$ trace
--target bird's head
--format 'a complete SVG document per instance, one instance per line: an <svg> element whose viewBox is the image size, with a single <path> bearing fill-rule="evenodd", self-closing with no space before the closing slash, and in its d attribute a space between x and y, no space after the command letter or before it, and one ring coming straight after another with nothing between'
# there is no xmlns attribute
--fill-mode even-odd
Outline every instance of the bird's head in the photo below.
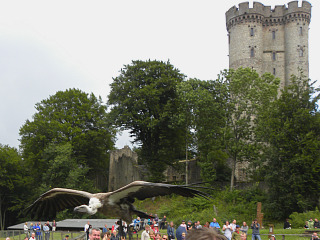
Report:
<svg viewBox="0 0 320 240"><path fill-rule="evenodd" d="M97 211L97 209L95 208L93 209L92 207L85 205L81 205L79 206L74 208L74 211L78 212L85 213L92 215L96 213Z"/></svg>
<svg viewBox="0 0 320 240"><path fill-rule="evenodd" d="M102 205L99 199L95 198L91 198L89 202L89 206L87 205L81 205L79 206L74 208L74 211L78 212L87 213L91 215L97 213L98 208L102 207Z"/></svg>

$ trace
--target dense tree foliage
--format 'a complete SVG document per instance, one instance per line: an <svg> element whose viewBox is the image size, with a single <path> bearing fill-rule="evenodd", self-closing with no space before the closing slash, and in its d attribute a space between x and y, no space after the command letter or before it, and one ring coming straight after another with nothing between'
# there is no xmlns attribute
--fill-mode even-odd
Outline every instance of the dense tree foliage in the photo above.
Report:
<svg viewBox="0 0 320 240"><path fill-rule="evenodd" d="M0 229L3 230L5 226L8 226L9 224L13 224L17 221L20 210L25 206L25 201L28 189L30 188L30 177L26 176L24 170L26 166L20 155L16 149L5 145L0 145L0 210Z"/></svg>
<svg viewBox="0 0 320 240"><path fill-rule="evenodd" d="M89 95L77 89L69 89L65 91L60 91L46 99L36 104L37 113L33 117L33 121L27 120L20 130L22 154L29 166L29 175L32 175L36 184L39 185L42 179L48 180L46 174L54 168L70 167L68 163L72 163L74 168L87 169L86 177L92 181L92 185L99 187L97 176L104 176L105 185L107 180L108 154L108 150L113 148L114 131L108 125L108 121L106 111L106 106L103 105L101 99L96 98L93 94ZM50 156L50 152L55 151L61 152L63 146L68 146L68 151L64 157L65 159L59 164L55 166L51 166L51 164L57 164L57 157ZM54 187L53 183L61 185L61 181L51 181L52 184L48 184L47 187ZM71 174L70 172L65 174Z"/></svg>
<svg viewBox="0 0 320 240"><path fill-rule="evenodd" d="M302 212L308 210L313 210L319 204L320 190L320 131L320 117L317 103L319 99L319 93L308 80L302 77L291 77L291 84L282 91L279 99L273 102L271 107L265 114L264 118L261 118L260 127L258 134L266 143L264 153L265 164L260 168L265 171L266 180L269 186L268 197L269 195L268 207L273 218L284 218L289 216L293 211Z"/></svg>
<svg viewBox="0 0 320 240"><path fill-rule="evenodd" d="M167 165L171 165L178 159L184 156L184 136L185 128L176 124L174 120L178 110L177 92L176 91L177 85L185 78L181 72L168 62L154 61L148 61L133 61L131 65L126 65L121 70L119 76L113 79L109 96L108 103L110 105L112 118L116 126L128 130L134 138L134 142L139 145L140 151L140 158L150 171L151 174L150 179L154 181L159 181L163 180L163 173Z"/></svg>
<svg viewBox="0 0 320 240"><path fill-rule="evenodd" d="M186 134L188 140L187 144L190 158L196 157L201 168L202 177L206 182L221 181L229 181L230 169L226 163L228 156L223 150L223 144L222 140L223 136L223 129L225 125L225 109L226 91L222 91L223 84L219 80L213 81L204 81L196 79L190 79L183 82L178 85L178 94L180 101L180 108L178 118L182 125L186 126L187 133Z"/></svg>
<svg viewBox="0 0 320 240"><path fill-rule="evenodd" d="M236 163L245 161L249 163L256 161L259 155L260 150L255 137L256 126L255 119L259 116L260 112L269 108L267 107L276 97L279 83L279 79L275 79L273 75L266 73L260 77L256 71L248 68L240 68L238 69L223 73L220 77L224 78L226 86L224 89L227 91L228 97L225 102L226 120L226 126L224 132L224 137L225 149L229 156L231 161L232 174L230 184L232 190L234 186Z"/></svg>

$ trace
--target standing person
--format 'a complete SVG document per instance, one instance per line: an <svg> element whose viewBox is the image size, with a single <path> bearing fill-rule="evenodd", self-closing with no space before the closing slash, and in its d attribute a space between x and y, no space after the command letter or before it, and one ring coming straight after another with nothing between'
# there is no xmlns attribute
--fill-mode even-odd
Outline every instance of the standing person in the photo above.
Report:
<svg viewBox="0 0 320 240"><path fill-rule="evenodd" d="M197 221L195 224L195 228L198 229L202 228L202 224L201 226L200 221Z"/></svg>
<svg viewBox="0 0 320 240"><path fill-rule="evenodd" d="M108 232L107 224L106 223L102 230L102 233L104 233Z"/></svg>
<svg viewBox="0 0 320 240"><path fill-rule="evenodd" d="M167 228L168 239L171 240L171 239L175 239L175 237L174 230L175 232L173 221L171 221Z"/></svg>
<svg viewBox="0 0 320 240"><path fill-rule="evenodd" d="M220 225L219 224L216 220L216 218L213 218L213 222L210 223L209 227L211 228L215 228L220 229Z"/></svg>
<svg viewBox="0 0 320 240"><path fill-rule="evenodd" d="M48 220L47 222L47 226L49 227L49 231L52 231L52 227L49 222Z"/></svg>
<svg viewBox="0 0 320 240"><path fill-rule="evenodd" d="M180 226L185 227L187 230L187 227L185 221L186 220L182 220L182 222Z"/></svg>
<svg viewBox="0 0 320 240"><path fill-rule="evenodd" d="M89 221L85 224L84 228L84 232L88 232L87 231L89 227L90 223Z"/></svg>
<svg viewBox="0 0 320 240"><path fill-rule="evenodd" d="M100 229L96 228L89 227L90 230L89 237L90 240L99 240L100 238L101 233Z"/></svg>
<svg viewBox="0 0 320 240"><path fill-rule="evenodd" d="M37 225L36 222L33 229L34 230L36 234L36 238L37 240L41 240L40 237L41 229L38 223Z"/></svg>
<svg viewBox="0 0 320 240"><path fill-rule="evenodd" d="M149 240L150 238L149 233L150 229L150 225L146 224L148 225L145 225L145 229L142 233L141 236L141 240Z"/></svg>
<svg viewBox="0 0 320 240"><path fill-rule="evenodd" d="M231 240L233 229L231 225L230 226L229 221L226 221L225 224L222 229L224 232L225 237L229 240Z"/></svg>
<svg viewBox="0 0 320 240"><path fill-rule="evenodd" d="M242 226L241 227L240 231L247 234L249 226L248 228L248 225L245 223L247 222L243 222Z"/></svg>
<svg viewBox="0 0 320 240"><path fill-rule="evenodd" d="M192 221L190 219L187 224L187 230L191 230L192 228Z"/></svg>
<svg viewBox="0 0 320 240"><path fill-rule="evenodd" d="M165 229L166 223L167 223L167 219L165 215L164 215L162 219L161 218L160 229Z"/></svg>
<svg viewBox="0 0 320 240"><path fill-rule="evenodd" d="M232 226L233 232L236 230L236 224L237 226L236 221L236 219L234 219L230 225Z"/></svg>
<svg viewBox="0 0 320 240"><path fill-rule="evenodd" d="M39 230L39 240L42 240L42 232L43 228L42 230L43 227L41 223L42 222L38 222Z"/></svg>
<svg viewBox="0 0 320 240"><path fill-rule="evenodd" d="M84 230L85 234L86 232L86 239L88 240L89 238L89 232L90 222L88 221L86 225L85 223Z"/></svg>
<svg viewBox="0 0 320 240"><path fill-rule="evenodd" d="M24 227L24 232L27 238L29 237L29 229L27 224L29 223L25 222Z"/></svg>
<svg viewBox="0 0 320 240"><path fill-rule="evenodd" d="M56 231L56 229L57 225L55 220L53 220L52 225L52 231Z"/></svg>
<svg viewBox="0 0 320 240"><path fill-rule="evenodd" d="M45 223L43 227L44 234L45 240L49 240L50 238L50 229L47 223Z"/></svg>
<svg viewBox="0 0 320 240"><path fill-rule="evenodd" d="M252 240L255 240L257 238L259 240L261 240L259 229L260 229L260 225L257 221L257 219L256 219L252 222L251 226L252 232Z"/></svg>
<svg viewBox="0 0 320 240"><path fill-rule="evenodd" d="M92 225L90 224L86 232L87 238L87 240L89 240L90 236L90 233L92 229ZM99 231L100 231L100 230L99 229Z"/></svg>

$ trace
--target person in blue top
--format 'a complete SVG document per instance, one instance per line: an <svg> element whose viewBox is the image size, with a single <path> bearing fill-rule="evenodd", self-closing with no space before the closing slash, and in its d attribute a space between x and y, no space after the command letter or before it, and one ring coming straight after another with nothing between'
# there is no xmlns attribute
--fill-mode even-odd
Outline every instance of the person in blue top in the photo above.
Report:
<svg viewBox="0 0 320 240"><path fill-rule="evenodd" d="M213 218L213 222L210 223L209 227L212 228L220 229L220 225L219 224L216 220L216 218Z"/></svg>

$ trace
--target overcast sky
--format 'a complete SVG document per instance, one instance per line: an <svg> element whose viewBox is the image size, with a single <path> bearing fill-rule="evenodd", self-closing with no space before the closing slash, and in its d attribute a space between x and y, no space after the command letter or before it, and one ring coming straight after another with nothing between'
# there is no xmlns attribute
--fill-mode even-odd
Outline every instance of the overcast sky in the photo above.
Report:
<svg viewBox="0 0 320 240"><path fill-rule="evenodd" d="M132 60L169 60L177 68L188 77L194 77L204 80L215 79L221 70L228 68L228 50L225 12L231 7L243 1L227 0L220 1L208 0L157 0L112 0L83 1L79 0L32 1L0 0L0 142L15 148L19 146L19 129L27 119L32 120L32 116L35 112L35 104L59 91L63 91L69 88L77 88L88 93L93 92L96 96L100 95L105 103L110 89L109 85L114 77L118 76L120 68L126 64L130 64ZM311 0L312 8L312 15L309 34L310 77L313 81L319 79L320 71L317 61L319 54L320 1ZM289 1L279 0L266 0L261 2L265 5L283 5ZM117 147L122 148L125 144L132 146L125 134L117 141Z"/></svg>

